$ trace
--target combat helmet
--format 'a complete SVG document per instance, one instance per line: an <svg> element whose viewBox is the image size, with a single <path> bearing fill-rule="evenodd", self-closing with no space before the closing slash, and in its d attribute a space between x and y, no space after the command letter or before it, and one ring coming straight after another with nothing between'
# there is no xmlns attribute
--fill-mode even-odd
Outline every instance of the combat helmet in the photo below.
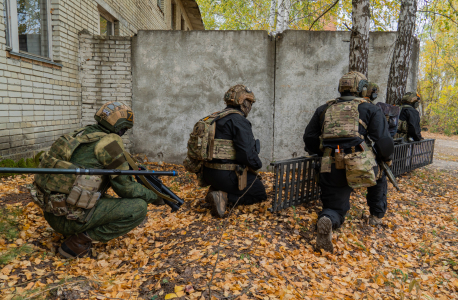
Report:
<svg viewBox="0 0 458 300"><path fill-rule="evenodd" d="M107 129L111 132L116 133L120 132L120 131L129 129L133 127L134 119L134 115L132 109L128 106L123 103L115 101L111 101L104 104L97 112L94 116L94 118L99 124Z"/></svg>
<svg viewBox="0 0 458 300"><path fill-rule="evenodd" d="M401 103L404 104L415 104L415 103L420 101L420 95L414 92L409 92L405 93L401 100Z"/></svg>
<svg viewBox="0 0 458 300"><path fill-rule="evenodd" d="M232 86L225 94L224 96L224 100L227 105L233 105L235 106L242 105L246 99L252 103L256 101L255 97L253 93L249 88L244 85L239 84L239 85Z"/></svg>
<svg viewBox="0 0 458 300"><path fill-rule="evenodd" d="M350 71L350 72L344 75L340 78L339 83L338 91L341 93L345 92L349 92L358 94L358 96L365 97L367 93L367 87L368 83L367 79L365 75L359 72L355 71Z"/></svg>

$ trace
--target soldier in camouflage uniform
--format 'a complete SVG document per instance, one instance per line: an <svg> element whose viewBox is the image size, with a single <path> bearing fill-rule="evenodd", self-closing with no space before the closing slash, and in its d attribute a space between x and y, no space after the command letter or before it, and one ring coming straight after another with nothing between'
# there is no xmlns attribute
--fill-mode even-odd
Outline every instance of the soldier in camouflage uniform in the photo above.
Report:
<svg viewBox="0 0 458 300"><path fill-rule="evenodd" d="M60 254L68 258L81 257L89 253L92 241L106 242L129 232L141 223L146 216L148 204L162 205L163 201L152 192L135 181L132 176L120 175L105 176L40 174L35 176L35 180L31 188L31 192L33 199L43 210L45 218L53 229L67 237L59 249ZM124 146L121 137L125 132L133 126L134 116L130 107L118 102L109 102L102 106L95 116L97 123L77 130L71 134L64 135L55 142L41 160L40 167L47 168L83 168L128 170L129 166L124 155ZM114 198L104 194L110 185L120 198Z"/></svg>
<svg viewBox="0 0 458 300"><path fill-rule="evenodd" d="M342 97L329 101L317 109L306 128L303 139L308 152L322 157L319 184L321 188L321 200L323 204L323 208L319 215L317 226L318 235L316 243L317 249L323 249L333 253L332 230L341 226L350 207L350 195L354 188L368 187L368 193L367 202L370 209L370 224L379 224L387 209L386 188L386 175L379 176L374 154L368 146L369 138L374 142L378 160L389 161L394 150L393 141L389 135L387 123L381 110L363 97L367 96L368 91L367 80L363 74L356 72L350 72L342 77L339 82L339 91Z"/></svg>
<svg viewBox="0 0 458 300"><path fill-rule="evenodd" d="M398 125L398 133L396 138L402 138L404 142L419 141L423 139L421 135L420 119L420 115L417 109L420 103L420 97L418 94L411 92L407 92L403 97L401 101L401 112L399 117L400 121Z"/></svg>

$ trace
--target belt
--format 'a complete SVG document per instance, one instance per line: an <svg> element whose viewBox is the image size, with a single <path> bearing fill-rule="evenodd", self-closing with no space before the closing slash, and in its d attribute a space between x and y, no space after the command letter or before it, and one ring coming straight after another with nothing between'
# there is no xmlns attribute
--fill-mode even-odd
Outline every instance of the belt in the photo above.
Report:
<svg viewBox="0 0 458 300"><path fill-rule="evenodd" d="M220 170L224 170L235 171L238 165L236 164L230 164L212 163L206 162L205 161L204 166L208 168Z"/></svg>

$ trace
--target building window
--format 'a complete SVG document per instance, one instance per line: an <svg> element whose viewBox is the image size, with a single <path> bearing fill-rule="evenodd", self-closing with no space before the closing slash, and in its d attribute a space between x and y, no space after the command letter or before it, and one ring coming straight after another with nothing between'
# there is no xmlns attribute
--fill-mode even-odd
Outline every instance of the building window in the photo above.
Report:
<svg viewBox="0 0 458 300"><path fill-rule="evenodd" d="M48 31L47 5L46 0L17 0L17 4L19 48L22 51L41 56L48 57Z"/></svg>
<svg viewBox="0 0 458 300"><path fill-rule="evenodd" d="M51 45L51 27L49 5L49 0L5 0L6 32L7 45L11 47L13 52L23 52L37 56L52 58Z"/></svg>
<svg viewBox="0 0 458 300"><path fill-rule="evenodd" d="M101 15L100 16L100 35L107 36L113 35L113 22L110 21Z"/></svg>
<svg viewBox="0 0 458 300"><path fill-rule="evenodd" d="M115 25L119 25L117 20L109 13L99 5L98 7L100 15L99 18L100 19L99 34L103 36L110 36L114 35L119 34L119 30L115 30L117 26Z"/></svg>

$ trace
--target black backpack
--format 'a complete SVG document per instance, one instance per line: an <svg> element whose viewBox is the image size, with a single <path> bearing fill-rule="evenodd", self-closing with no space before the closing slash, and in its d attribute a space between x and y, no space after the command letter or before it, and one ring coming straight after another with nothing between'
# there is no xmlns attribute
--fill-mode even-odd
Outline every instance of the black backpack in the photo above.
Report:
<svg viewBox="0 0 458 300"><path fill-rule="evenodd" d="M393 139L396 134L399 121L399 117L401 110L402 109L398 106L392 105L386 103L378 102L376 105L381 109L385 116L388 123L390 135Z"/></svg>

